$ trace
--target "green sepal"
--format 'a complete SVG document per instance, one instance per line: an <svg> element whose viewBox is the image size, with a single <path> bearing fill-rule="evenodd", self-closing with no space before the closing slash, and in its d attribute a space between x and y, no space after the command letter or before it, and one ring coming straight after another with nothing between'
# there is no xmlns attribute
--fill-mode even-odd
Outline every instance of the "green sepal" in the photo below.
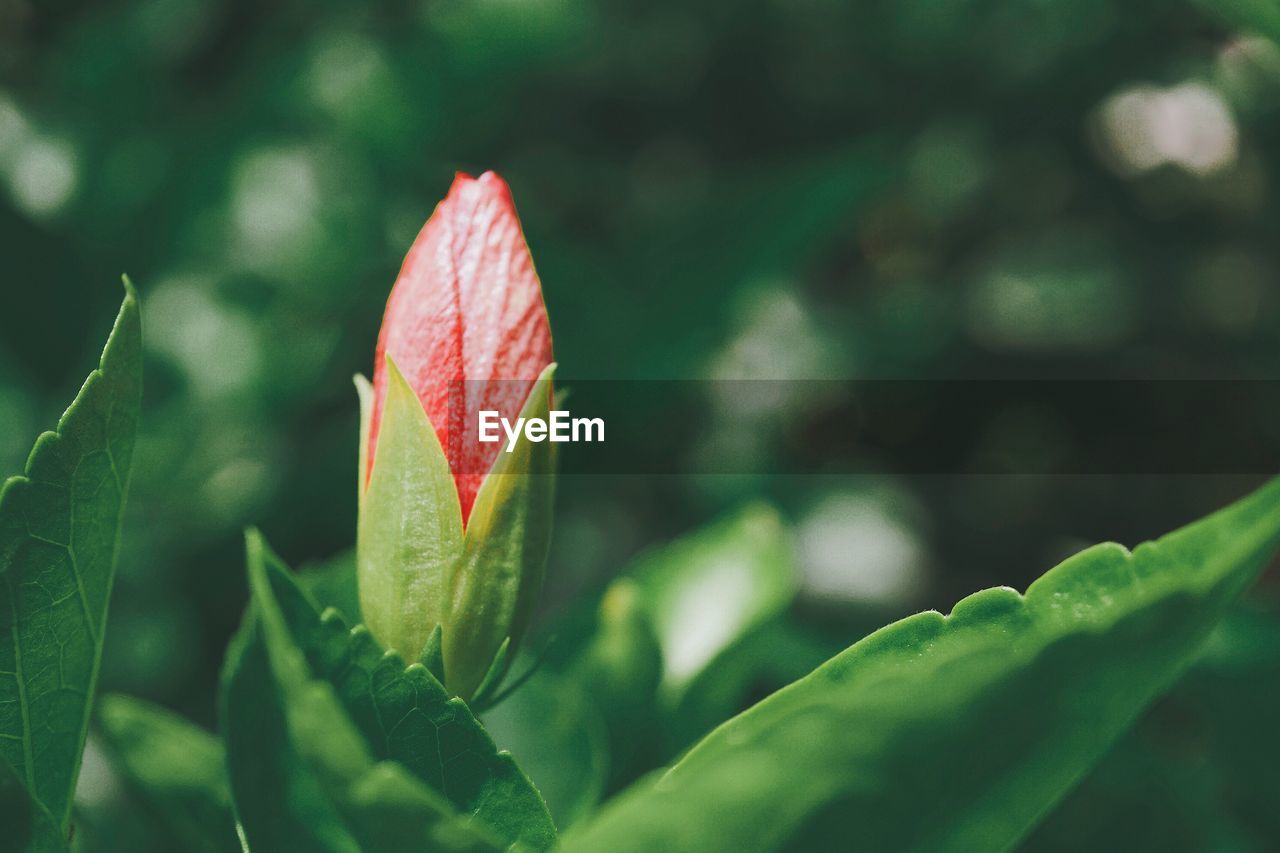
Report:
<svg viewBox="0 0 1280 853"><path fill-rule="evenodd" d="M509 670L512 658L510 654L511 638L506 637L493 658L470 703L471 707L481 709L490 707L491 701Z"/></svg>
<svg viewBox="0 0 1280 853"><path fill-rule="evenodd" d="M490 670L501 647L510 638L510 653L515 653L542 583L550 537L554 497L555 443L520 440L512 452L501 451L479 491L468 522L460 560L449 585L449 606L444 621L444 655L447 686L464 700L474 695ZM519 415L524 418L548 418L551 399L551 384L556 364L547 365L534 385Z"/></svg>
<svg viewBox="0 0 1280 853"><path fill-rule="evenodd" d="M372 473L361 498L357 540L358 583L361 611L366 624L385 647L399 651L406 659L415 660L422 653L435 626L442 621L448 578L463 549L462 516L456 487L448 462L435 431L415 393L388 355L387 359L387 389ZM367 438L371 396L361 389L363 416L362 472Z"/></svg>
<svg viewBox="0 0 1280 853"><path fill-rule="evenodd" d="M174 842L181 842L182 849L196 853L238 853L241 849L231 808L224 752L221 742L213 735L160 706L121 695L103 696L98 713L99 730L115 769L127 781L129 788L150 806L149 810L169 831Z"/></svg>
<svg viewBox="0 0 1280 853"><path fill-rule="evenodd" d="M437 680L443 684L444 678L444 666L442 644L442 626L437 623L429 636L428 640L419 657L419 661Z"/></svg>

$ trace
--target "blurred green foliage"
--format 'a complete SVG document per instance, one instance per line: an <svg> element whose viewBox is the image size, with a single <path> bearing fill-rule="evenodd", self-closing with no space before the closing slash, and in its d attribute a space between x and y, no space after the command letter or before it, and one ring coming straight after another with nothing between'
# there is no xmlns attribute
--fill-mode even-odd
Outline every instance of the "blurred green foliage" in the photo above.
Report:
<svg viewBox="0 0 1280 853"><path fill-rule="evenodd" d="M0 294L0 471L17 472L35 435L54 421L99 347L127 270L145 300L148 355L145 418L102 676L105 687L156 699L211 727L217 670L246 600L240 530L257 522L291 563L329 558L354 542L357 408L349 377L369 367L383 303L402 255L456 170L498 169L511 183L545 287L563 378L995 377L1269 377L1279 368L1280 48L1248 31L1276 18L1264 0L1202 5L1156 2L725 0L457 0L360 4L189 0L0 4L0 242L7 268ZM544 609L552 613L617 572L635 553L755 497L775 502L794 523L802 589L784 624L761 627L761 671L729 690L743 704L777 687L810 649L837 650L889 617L953 601L994 582L1020 586L1086 541L1148 539L1242 494L1240 478L750 478L691 474L688 478L565 477ZM1246 795L1273 734L1244 685L1239 703L1198 668L1184 695L1160 706L1074 803L1159 798L1141 783L1173 761L1167 794L1198 829L1148 843L1191 849L1229 804L1252 814L1248 838L1278 837ZM92 740L80 786L85 825L120 820L123 789ZM711 447L753 448L752 419L729 409ZM1054 427L1016 419L993 425L992 441L1053 441ZM1277 639L1265 630L1222 635L1237 654L1270 655ZM110 830L134 851L158 844L142 820ZM799 419L812 400L776 401Z"/></svg>

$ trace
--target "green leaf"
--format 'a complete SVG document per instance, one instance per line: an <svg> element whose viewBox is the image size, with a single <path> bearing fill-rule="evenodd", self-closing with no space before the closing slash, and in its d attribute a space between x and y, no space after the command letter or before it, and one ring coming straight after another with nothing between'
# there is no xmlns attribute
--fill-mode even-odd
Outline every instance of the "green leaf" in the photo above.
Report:
<svg viewBox="0 0 1280 853"><path fill-rule="evenodd" d="M609 781L615 784L634 777L634 770L652 768L662 756L656 755L650 736L656 734L658 721L657 695L662 675L662 656L658 641L635 584L630 578L623 577L612 582L586 620L562 619L559 637L566 637L569 652L559 661L554 660L555 644L551 649L549 666L590 700L604 721L608 737Z"/></svg>
<svg viewBox="0 0 1280 853"><path fill-rule="evenodd" d="M417 658L436 624L443 622L447 581L463 547L462 516L454 480L438 437L415 393L388 355L388 390L372 474L360 503L357 545L359 597L364 620L380 642L411 660ZM369 400L365 390L361 392L363 433L367 434Z"/></svg>
<svg viewBox="0 0 1280 853"><path fill-rule="evenodd" d="M119 548L120 531L133 457L141 393L141 326L136 294L126 279L126 296L98 368L92 372L55 431L39 436L23 475L9 479L0 490L0 752L65 839L97 680L109 600Z"/></svg>
<svg viewBox="0 0 1280 853"><path fill-rule="evenodd" d="M644 556L628 572L659 638L664 662L663 692L672 703L716 656L787 607L793 597L796 583L790 535L776 511L759 503Z"/></svg>
<svg viewBox="0 0 1280 853"><path fill-rule="evenodd" d="M284 710L284 699L272 675L257 620L250 613L228 648L219 700L220 728L226 751L228 776L236 819L251 850L288 850L300 853L357 853L360 849L335 808L291 741Z"/></svg>
<svg viewBox="0 0 1280 853"><path fill-rule="evenodd" d="M65 853L67 847L51 816L45 809L32 800L23 781L6 760L0 757L0 850L10 853Z"/></svg>
<svg viewBox="0 0 1280 853"><path fill-rule="evenodd" d="M103 737L118 769L188 851L240 851L225 773L223 748L217 738L161 707L125 696L111 695L101 700L98 717Z"/></svg>
<svg viewBox="0 0 1280 853"><path fill-rule="evenodd" d="M385 652L363 625L350 630L337 612L329 609L322 617L275 558L264 555L264 578L289 639L303 657L309 677L322 680L329 687L372 760L393 760L508 843L519 841L538 848L549 846L555 839L555 829L539 795L508 754L499 751L462 701L451 697L421 663L406 667L399 654Z"/></svg>
<svg viewBox="0 0 1280 853"><path fill-rule="evenodd" d="M325 836L311 832L304 847L312 850L318 840L327 849L351 849L369 852L414 849L453 851L492 851L499 846L484 830L454 812L447 801L409 773L402 765L376 757L343 707L333 685L314 676L306 656L296 643L287 613L297 617L298 602L311 606L256 533L250 533L247 540L250 584L257 627L248 633L250 650L260 646L269 672L268 685L277 688L257 701L276 699L282 712L285 743L293 750L284 763L290 772L279 773L279 765L269 769L286 782L308 779L302 806L327 818L338 816L345 834L330 825ZM236 769L243 757L242 746L228 748L232 785L239 811L247 796L269 797L277 821L297 825L299 816L295 809L297 787L271 791L243 785L254 780ZM266 850L303 848L291 841L279 849L257 832L262 826L249 827L240 811L242 828L250 848ZM312 608L313 624L302 626L307 632L325 633L333 623L320 623ZM287 599L276 598L284 590Z"/></svg>
<svg viewBox="0 0 1280 853"><path fill-rule="evenodd" d="M568 851L829 849L833 846L901 850L997 850L1011 847L1093 765L1135 718L1181 672L1229 603L1251 582L1280 542L1280 479L1251 496L1199 522L1129 552L1114 543L1089 548L1044 575L1022 596L1008 588L989 589L960 601L946 618L937 612L920 613L874 633L813 672L713 731L665 774L645 781L613 802L595 822L565 839Z"/></svg>
<svg viewBox="0 0 1280 853"><path fill-rule="evenodd" d="M498 681L521 639L543 581L551 533L555 479L555 444L549 441L535 442L520 440L511 453L502 451L480 487L467 524L462 556L450 580L448 609L443 634L443 652L447 686L458 695L469 700L483 683L506 643L508 653L496 661ZM548 417L555 363L546 366L533 386L519 415L524 419Z"/></svg>

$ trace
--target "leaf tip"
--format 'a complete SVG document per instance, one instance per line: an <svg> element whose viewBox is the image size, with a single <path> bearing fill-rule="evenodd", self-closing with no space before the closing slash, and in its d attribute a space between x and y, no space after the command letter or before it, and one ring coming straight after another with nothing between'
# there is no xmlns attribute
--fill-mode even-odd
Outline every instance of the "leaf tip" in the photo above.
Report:
<svg viewBox="0 0 1280 853"><path fill-rule="evenodd" d="M334 625L338 625L344 628L346 627L345 619L341 613L336 607L328 606L323 611L320 616L321 623L326 626Z"/></svg>

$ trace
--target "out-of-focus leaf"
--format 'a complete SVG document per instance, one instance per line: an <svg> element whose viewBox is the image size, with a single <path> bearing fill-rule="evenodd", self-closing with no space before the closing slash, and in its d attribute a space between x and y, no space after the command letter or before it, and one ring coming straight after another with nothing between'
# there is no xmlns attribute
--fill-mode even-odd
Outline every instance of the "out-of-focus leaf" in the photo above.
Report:
<svg viewBox="0 0 1280 853"><path fill-rule="evenodd" d="M336 611L328 610L322 617L275 558L264 553L263 576L291 643L302 657L310 677L325 685L340 704L343 717L359 736L362 749L372 761L394 760L397 764L448 799L508 843L519 841L541 849L554 841L555 830L542 799L508 754L500 753L462 700L452 699L421 663L406 666L398 654L385 652L362 625L350 630Z"/></svg>
<svg viewBox="0 0 1280 853"><path fill-rule="evenodd" d="M232 814L222 746L217 738L169 711L146 702L119 695L110 695L102 700L98 715L103 736L122 773L188 851L241 851Z"/></svg>
<svg viewBox="0 0 1280 853"><path fill-rule="evenodd" d="M284 700L272 676L257 621L250 613L228 648L220 694L220 727L227 754L227 769L237 821L244 838L253 850L288 850L303 853L358 853L359 847L291 739L284 711Z"/></svg>
<svg viewBox="0 0 1280 853"><path fill-rule="evenodd" d="M563 669L568 680L578 685L594 704L605 721L609 737L610 781L613 786L633 776L632 772L637 766L650 767L661 757L652 756L652 741L659 718L657 698L662 675L662 654L658 639L633 581L624 577L610 584L593 615L592 629L580 650Z"/></svg>
<svg viewBox="0 0 1280 853"><path fill-rule="evenodd" d="M256 533L248 536L248 562L256 627L248 642L261 645L270 681L277 687L286 738L292 749L294 778L303 773L310 779L307 807L311 809L320 797L326 817L337 816L344 833L330 832L325 849L353 849L367 852L418 849L451 851L493 851L499 846L484 830L456 814L445 799L421 782L399 763L375 758L357 727L348 716L332 684L315 678L303 650L298 646L286 612L297 618L298 602L308 607L315 624L306 627L313 635L327 632L309 603ZM276 812L296 821L292 792L287 789L270 792L259 789L243 791L236 783L247 779L236 772L237 750L228 753L237 807L245 794L272 798ZM274 850L253 838L241 819L249 847ZM374 692L379 686L366 680L364 689ZM276 594L283 591L290 601L281 602ZM282 849L298 849L290 843Z"/></svg>
<svg viewBox="0 0 1280 853"><path fill-rule="evenodd" d="M703 690L690 700L686 691L711 673L712 664L788 606L795 588L790 538L775 510L755 504L685 538L642 555L625 575L609 585L592 614L580 613L563 631L580 634L571 654L561 653L553 667L591 699L604 719L609 736L610 778L614 786L652 767L732 713L718 695L709 696L705 707L688 704L708 695Z"/></svg>
<svg viewBox="0 0 1280 853"><path fill-rule="evenodd" d="M566 829L586 816L598 803L603 793L609 768L607 734L598 710L576 684L546 669L541 669L510 696L482 715L483 723L496 743L512 753L536 784L558 826Z"/></svg>
<svg viewBox="0 0 1280 853"><path fill-rule="evenodd" d="M79 771L96 684L132 463L141 396L141 325L138 303L131 283L125 281L126 296L97 370L93 371L54 431L41 435L31 453L24 475L8 479L0 490L0 754L24 783L33 799L51 818L60 839L68 836L74 790Z"/></svg>
<svg viewBox="0 0 1280 853"><path fill-rule="evenodd" d="M855 842L870 849L921 850L1003 849L1017 842L1100 757L1133 720L1180 673L1231 601L1252 581L1280 542L1280 479L1230 507L1131 552L1111 543L1086 549L1037 580L1023 596L1007 588L985 590L959 602L948 617L931 611L900 621L869 636L806 677L716 729L667 772L618 797L596 820L565 839L565 850L725 850L816 849Z"/></svg>
<svg viewBox="0 0 1280 853"><path fill-rule="evenodd" d="M722 651L788 606L796 586L790 537L783 521L773 509L764 505L753 505L728 518L641 557L628 573L660 641L663 659L663 693L674 704L682 690Z"/></svg>

